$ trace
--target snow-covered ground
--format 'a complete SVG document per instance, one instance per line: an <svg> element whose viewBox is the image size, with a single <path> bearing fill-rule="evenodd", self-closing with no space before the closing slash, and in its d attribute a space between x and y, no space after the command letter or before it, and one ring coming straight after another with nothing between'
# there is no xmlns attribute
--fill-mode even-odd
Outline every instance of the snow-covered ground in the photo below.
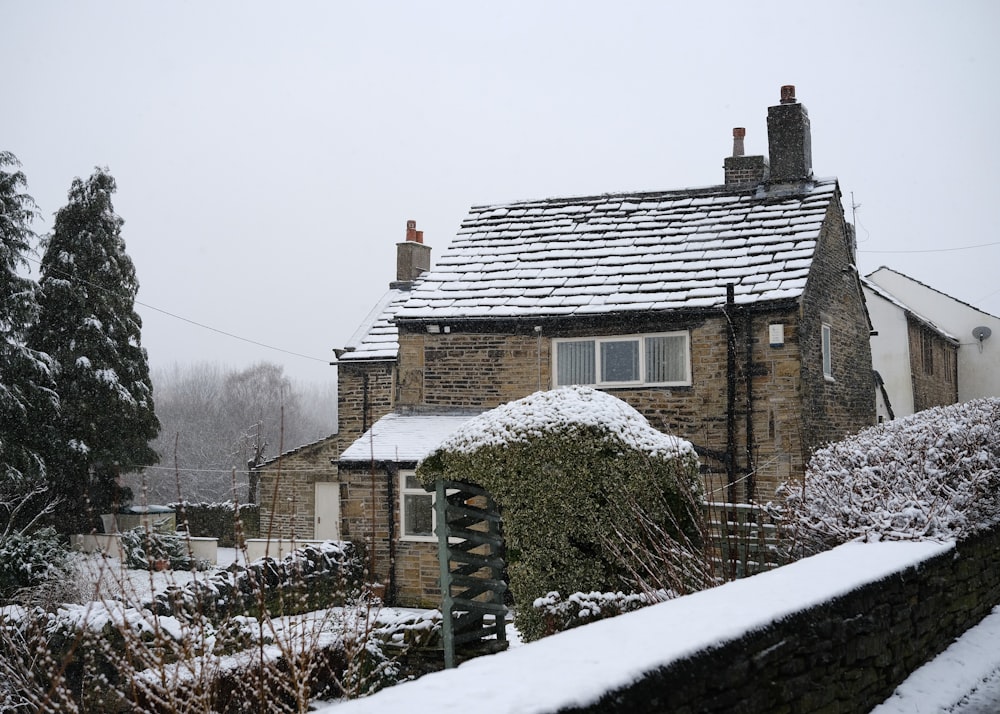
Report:
<svg viewBox="0 0 1000 714"><path fill-rule="evenodd" d="M523 647L518 632L509 625L510 651L470 661L458 669L424 677L419 681L396 686L368 699L351 702L326 702L331 713L382 711L405 702L411 712L450 711L447 701L462 702L459 692L471 687L483 702L482 712L543 712L590 700L655 666L718 641L738 636L748 624L762 626L787 614L940 552L951 546L932 543L849 544L819 557L634 613L563 633ZM945 652L912 674L873 714L998 714L1000 710L1000 610L999 606L981 624L968 631ZM105 594L122 593L135 606L170 584L182 584L200 574L183 571L146 572L124 569L116 558L86 558L86 567ZM475 684L481 680L472 670L483 670L501 681L517 682L517 686L487 695ZM733 617L718 623L719 596L729 590L748 588L749 592L726 600ZM226 567L243 556L235 549L219 549L219 567ZM387 608L380 619L411 614L407 609ZM671 638L650 638L650 632L670 632ZM732 602L740 603L734 613Z"/></svg>
<svg viewBox="0 0 1000 714"><path fill-rule="evenodd" d="M1000 710L1000 605L989 616L958 639L945 651L916 671L898 687L891 697L873 710L871 714L998 714Z"/></svg>

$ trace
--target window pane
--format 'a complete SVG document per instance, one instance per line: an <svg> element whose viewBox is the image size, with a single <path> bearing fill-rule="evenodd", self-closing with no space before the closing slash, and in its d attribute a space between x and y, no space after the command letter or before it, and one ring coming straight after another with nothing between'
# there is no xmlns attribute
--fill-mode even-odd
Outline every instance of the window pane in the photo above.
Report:
<svg viewBox="0 0 1000 714"><path fill-rule="evenodd" d="M423 490L423 487L417 479L414 474L405 474L405 484L404 488L408 489Z"/></svg>
<svg viewBox="0 0 1000 714"><path fill-rule="evenodd" d="M601 343L601 382L632 382L639 381L639 340L634 340L608 341Z"/></svg>
<svg viewBox="0 0 1000 714"><path fill-rule="evenodd" d="M651 383L682 382L688 382L687 367L687 340L685 335L670 335L666 336L646 337L645 342L646 376L646 382Z"/></svg>
<svg viewBox="0 0 1000 714"><path fill-rule="evenodd" d="M588 385L595 383L595 366L594 341L562 342L557 344L557 386L577 384Z"/></svg>
<svg viewBox="0 0 1000 714"><path fill-rule="evenodd" d="M409 536L433 536L432 501L432 495L427 495L404 495L404 515L403 534Z"/></svg>
<svg viewBox="0 0 1000 714"><path fill-rule="evenodd" d="M828 377L832 377L831 335L831 326L823 324L822 327L822 359L824 376Z"/></svg>

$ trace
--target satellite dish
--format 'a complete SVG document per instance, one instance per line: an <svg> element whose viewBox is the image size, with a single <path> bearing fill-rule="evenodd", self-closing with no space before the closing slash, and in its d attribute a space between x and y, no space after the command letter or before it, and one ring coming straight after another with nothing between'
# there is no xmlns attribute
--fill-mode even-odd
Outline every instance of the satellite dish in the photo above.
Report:
<svg viewBox="0 0 1000 714"><path fill-rule="evenodd" d="M973 329L972 332L973 337L981 343L986 339L990 337L992 333L991 328L984 326L978 326Z"/></svg>

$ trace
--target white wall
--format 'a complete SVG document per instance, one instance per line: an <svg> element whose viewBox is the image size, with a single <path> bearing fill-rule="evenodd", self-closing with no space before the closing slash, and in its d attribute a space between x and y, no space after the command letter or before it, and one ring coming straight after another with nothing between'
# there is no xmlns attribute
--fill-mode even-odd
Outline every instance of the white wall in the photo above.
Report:
<svg viewBox="0 0 1000 714"><path fill-rule="evenodd" d="M880 268L867 278L893 295L917 313L925 317L960 340L958 355L958 389L960 402L982 397L1000 397L1000 319L937 291L913 279L887 268ZM979 326L988 326L992 331L992 336L981 344L972 337L972 330Z"/></svg>
<svg viewBox="0 0 1000 714"><path fill-rule="evenodd" d="M870 338L873 368L881 375L896 419L914 413L914 406L907 322L904 309L880 296L867 287L864 287L864 294L873 327L878 333ZM888 421L888 413L879 413L878 416Z"/></svg>

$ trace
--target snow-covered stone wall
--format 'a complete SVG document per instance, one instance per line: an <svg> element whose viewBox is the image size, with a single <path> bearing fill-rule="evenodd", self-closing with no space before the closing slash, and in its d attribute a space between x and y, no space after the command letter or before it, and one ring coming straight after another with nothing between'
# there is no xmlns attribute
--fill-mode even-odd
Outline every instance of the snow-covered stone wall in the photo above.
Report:
<svg viewBox="0 0 1000 714"><path fill-rule="evenodd" d="M955 637L984 618L1000 600L1000 528L954 545L925 542L851 543L782 568L546 638L500 654L474 659L456 668L384 690L375 696L338 705L337 714L395 711L429 711L465 714L471 704L477 713L608 712L634 713L671 711L680 714L708 711L775 712L869 712L915 669L944 649Z"/></svg>

